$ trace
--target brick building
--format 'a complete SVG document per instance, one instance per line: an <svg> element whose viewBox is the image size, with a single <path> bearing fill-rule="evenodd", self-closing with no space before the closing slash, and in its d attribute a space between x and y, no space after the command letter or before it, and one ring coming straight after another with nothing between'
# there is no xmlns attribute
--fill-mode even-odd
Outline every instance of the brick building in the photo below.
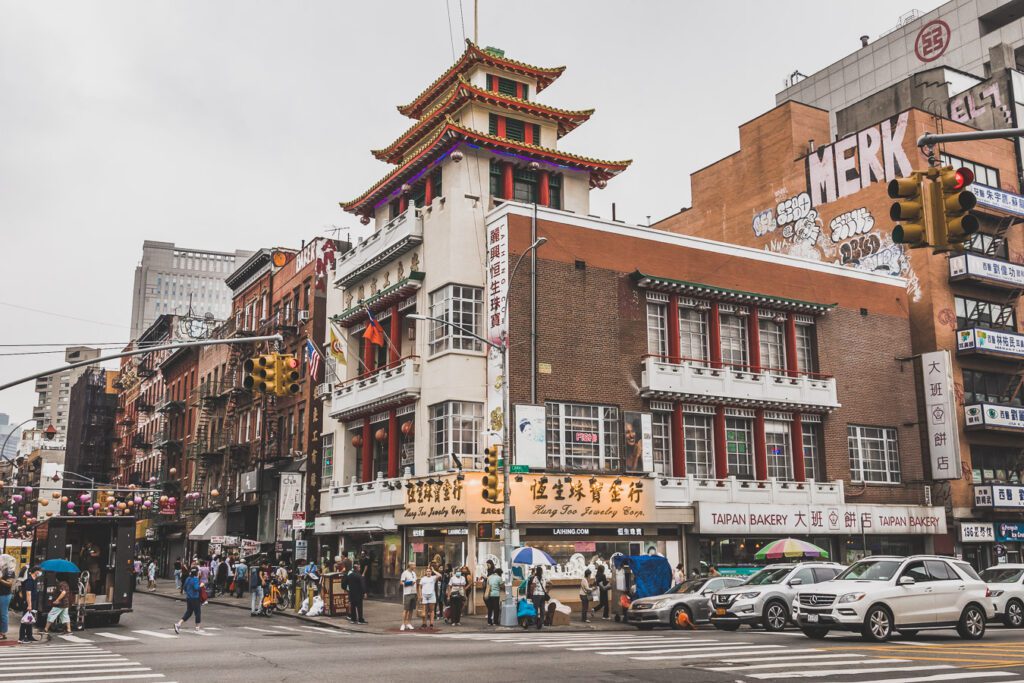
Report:
<svg viewBox="0 0 1024 683"><path fill-rule="evenodd" d="M111 466L115 436L115 425L117 401L117 391L113 385L118 372L90 366L82 374L71 388L68 406L68 424L65 463L66 470L77 474L79 478L71 476L70 490L77 486L83 489L89 489L88 480L107 482Z"/></svg>

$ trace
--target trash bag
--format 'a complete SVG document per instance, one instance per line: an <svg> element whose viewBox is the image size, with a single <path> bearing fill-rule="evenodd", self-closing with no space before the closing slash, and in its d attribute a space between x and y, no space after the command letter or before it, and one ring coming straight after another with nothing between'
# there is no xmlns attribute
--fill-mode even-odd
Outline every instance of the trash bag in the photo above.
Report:
<svg viewBox="0 0 1024 683"><path fill-rule="evenodd" d="M320 596L316 596L312 601L312 605L306 613L306 616L319 616L323 613L324 607L324 601Z"/></svg>

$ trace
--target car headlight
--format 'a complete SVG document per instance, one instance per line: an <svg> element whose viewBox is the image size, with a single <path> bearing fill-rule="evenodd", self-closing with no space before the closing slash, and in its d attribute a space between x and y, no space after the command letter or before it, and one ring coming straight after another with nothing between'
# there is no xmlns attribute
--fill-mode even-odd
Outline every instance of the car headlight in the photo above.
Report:
<svg viewBox="0 0 1024 683"><path fill-rule="evenodd" d="M865 597L865 593L861 592L856 592L852 593L848 593L841 596L838 601L840 603L850 603L858 601Z"/></svg>
<svg viewBox="0 0 1024 683"><path fill-rule="evenodd" d="M749 592L743 593L738 595L738 599L753 599L758 597L761 593L758 591Z"/></svg>
<svg viewBox="0 0 1024 683"><path fill-rule="evenodd" d="M663 600L654 601L650 606L651 609L661 609L668 606L672 602L668 599L661 599Z"/></svg>
<svg viewBox="0 0 1024 683"><path fill-rule="evenodd" d="M1003 590L994 590L990 591L990 596L993 597L997 597L1001 596L1004 592Z"/></svg>

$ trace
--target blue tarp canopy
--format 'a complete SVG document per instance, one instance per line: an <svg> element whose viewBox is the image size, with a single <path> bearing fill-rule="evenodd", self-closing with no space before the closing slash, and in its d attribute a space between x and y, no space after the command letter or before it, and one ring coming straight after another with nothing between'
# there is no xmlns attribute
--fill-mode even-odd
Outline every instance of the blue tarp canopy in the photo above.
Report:
<svg viewBox="0 0 1024 683"><path fill-rule="evenodd" d="M646 555L632 556L620 555L614 558L615 568L620 568L624 565L629 567L633 575L635 590L634 599L657 595L662 595L668 592L672 585L672 572L671 565L664 556Z"/></svg>

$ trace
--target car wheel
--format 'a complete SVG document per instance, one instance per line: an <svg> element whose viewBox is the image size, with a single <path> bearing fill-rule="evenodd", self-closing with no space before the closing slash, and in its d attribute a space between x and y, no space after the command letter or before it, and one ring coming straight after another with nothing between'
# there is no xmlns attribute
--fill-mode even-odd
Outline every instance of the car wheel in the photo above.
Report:
<svg viewBox="0 0 1024 683"><path fill-rule="evenodd" d="M762 617L762 623L766 631L775 632L781 631L785 629L788 619L788 611L785 604L777 600L772 600L765 606Z"/></svg>
<svg viewBox="0 0 1024 683"><path fill-rule="evenodd" d="M916 636L919 631L915 629L899 629L898 633L902 637L908 638L912 638Z"/></svg>
<svg viewBox="0 0 1024 683"><path fill-rule="evenodd" d="M830 630L829 628L817 627L801 627L801 631L809 638L814 639L823 639L826 637Z"/></svg>
<svg viewBox="0 0 1024 683"><path fill-rule="evenodd" d="M864 639L872 642L883 642L887 640L891 637L893 629L893 622L892 615L886 607L878 605L871 608L866 615L862 631L862 635Z"/></svg>
<svg viewBox="0 0 1024 683"><path fill-rule="evenodd" d="M963 612L958 623L957 630L961 638L968 640L979 640L984 636L986 628L986 618L984 613L981 608L976 605L968 605Z"/></svg>
<svg viewBox="0 0 1024 683"><path fill-rule="evenodd" d="M1005 625L1012 628L1020 628L1024 623L1024 605L1020 600L1014 599L1007 602L1004 620Z"/></svg>
<svg viewBox="0 0 1024 683"><path fill-rule="evenodd" d="M720 624L716 623L714 625L716 629L727 631L735 631L739 629L740 624Z"/></svg>
<svg viewBox="0 0 1024 683"><path fill-rule="evenodd" d="M670 612L670 624L671 628L678 630L683 628L678 622L680 615L681 614L685 613L688 619L690 624L694 624L693 616L690 610L686 607L682 605L678 605Z"/></svg>

